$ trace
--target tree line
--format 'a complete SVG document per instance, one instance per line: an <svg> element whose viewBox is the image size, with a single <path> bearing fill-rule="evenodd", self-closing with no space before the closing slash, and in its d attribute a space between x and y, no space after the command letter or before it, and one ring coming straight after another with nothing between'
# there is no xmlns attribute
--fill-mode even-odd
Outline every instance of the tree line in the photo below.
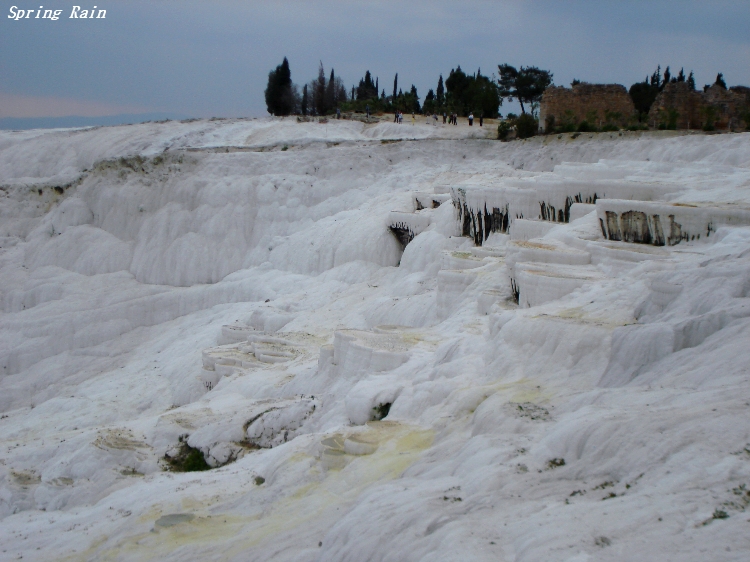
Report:
<svg viewBox="0 0 750 562"><path fill-rule="evenodd" d="M516 99L520 102L522 113L526 114L527 105L531 113L535 112L545 88L551 84L553 76L551 72L534 67L516 67L506 64L498 65L498 77L482 75L480 68L475 73L467 74L459 66L451 70L446 80L440 75L435 89L429 89L422 104L416 86L412 85L405 93L399 85L398 72L394 75L392 93L386 94L385 88L380 88L379 77L373 77L368 69L357 85L347 89L340 77L336 76L334 68L327 77L322 61L319 66L317 78L304 85L301 90L292 81L289 63L286 56L282 63L269 73L265 99L268 112L274 116L297 115L326 116L339 111L364 111L368 107L371 113L400 111L408 113L455 113L464 117L471 113L488 118L497 118L504 99L511 101Z"/></svg>
<svg viewBox="0 0 750 562"><path fill-rule="evenodd" d="M374 77L368 69L357 84L348 89L332 68L328 76L321 61L318 70L318 76L300 89L292 81L287 57L269 75L265 96L268 112L275 116L293 115L324 116L338 112L364 112L367 108L371 113L400 111L408 113L449 113L467 117L471 112L477 117L494 118L500 116L499 109L505 100L518 100L521 108L520 117L509 113L499 132L500 137L507 136L513 128L519 136L531 136L538 131L538 110L545 89L553 84L553 73L533 66L514 67L508 64L498 64L497 75L487 76L481 70L468 74L459 66L451 70L446 79L440 74L435 89L429 89L422 103L414 84L404 92L399 85L399 75L395 74L391 92L380 86L379 77ZM686 75L683 67L675 76L668 65L663 72L660 64L653 73L642 81L632 84L628 91L637 112L639 122L629 127L637 129L647 127L649 111L657 96L670 83L685 83L690 90L697 90L693 70ZM727 89L722 73L718 73L714 84L705 84L704 91L714 85ZM578 80L573 80L571 88L582 83Z"/></svg>

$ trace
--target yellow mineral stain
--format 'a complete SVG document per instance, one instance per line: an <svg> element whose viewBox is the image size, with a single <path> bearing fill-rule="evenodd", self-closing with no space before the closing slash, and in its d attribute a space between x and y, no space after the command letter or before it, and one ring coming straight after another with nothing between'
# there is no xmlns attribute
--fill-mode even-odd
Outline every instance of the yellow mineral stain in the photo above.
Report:
<svg viewBox="0 0 750 562"><path fill-rule="evenodd" d="M433 430L386 421L370 422L362 431L350 433L360 439L379 445L373 454L360 456L346 455L347 464L340 470L322 470L319 462L314 463L308 473L313 480L288 491L274 503L256 506L259 513L247 515L208 513L207 508L221 501L246 500L249 507L253 505L251 497L255 490L229 492L222 497L213 494L204 500L186 496L175 506L156 505L138 517L137 522L149 530L115 540L101 537L86 551L66 560L161 560L183 555L187 559L210 555L211 559L240 559L243 552L269 541L283 543L286 536L294 535L296 539L308 532L317 536L321 531L321 521L336 522L345 508L373 484L397 478L432 445L434 438ZM193 519L165 527L155 524L161 516L185 512L194 515ZM327 441L331 449L350 435L335 434L321 437L321 441ZM308 455L297 453L290 458L290 462L311 461Z"/></svg>

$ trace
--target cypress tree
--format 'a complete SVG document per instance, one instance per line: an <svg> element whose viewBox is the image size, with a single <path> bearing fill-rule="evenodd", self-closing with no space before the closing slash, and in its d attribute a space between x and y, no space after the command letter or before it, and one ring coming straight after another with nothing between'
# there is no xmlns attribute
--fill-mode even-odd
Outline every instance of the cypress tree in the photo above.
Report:
<svg viewBox="0 0 750 562"><path fill-rule="evenodd" d="M693 72L692 69L687 79L688 87L689 85L690 89L694 91L696 89L696 85Z"/></svg>
<svg viewBox="0 0 750 562"><path fill-rule="evenodd" d="M397 89L398 77L398 73L396 73L395 76L394 80L393 93L393 99L395 103L395 101L397 97Z"/></svg>
<svg viewBox="0 0 750 562"><path fill-rule="evenodd" d="M315 109L318 115L325 115L327 110L326 101L326 81L324 69L322 62L320 60L318 77L315 83L314 99L315 103Z"/></svg>
<svg viewBox="0 0 750 562"><path fill-rule="evenodd" d="M444 85L443 81L442 74L440 74L438 83L436 91L436 99L438 108L442 108L444 104L445 100L445 94Z"/></svg>
<svg viewBox="0 0 750 562"><path fill-rule="evenodd" d="M302 115L307 115L308 113L308 106L309 102L308 93L308 87L306 83L303 88L303 92L301 104L301 109Z"/></svg>
<svg viewBox="0 0 750 562"><path fill-rule="evenodd" d="M329 80L326 89L326 106L328 110L334 109L336 106L336 96L335 77L335 73L333 68L332 68Z"/></svg>
<svg viewBox="0 0 750 562"><path fill-rule="evenodd" d="M289 115L294 111L295 99L288 60L285 56L282 63L269 73L268 83L265 92L265 98L267 110L270 114L278 116Z"/></svg>

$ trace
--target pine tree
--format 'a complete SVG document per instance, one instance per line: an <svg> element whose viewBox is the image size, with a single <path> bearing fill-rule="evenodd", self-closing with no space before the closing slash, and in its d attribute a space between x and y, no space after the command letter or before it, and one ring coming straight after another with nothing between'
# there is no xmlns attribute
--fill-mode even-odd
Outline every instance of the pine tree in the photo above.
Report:
<svg viewBox="0 0 750 562"><path fill-rule="evenodd" d="M726 90L727 88L726 82L725 82L723 77L723 73L718 73L714 85L717 85Z"/></svg>
<svg viewBox="0 0 750 562"><path fill-rule="evenodd" d="M681 68L679 73L676 79L676 82L685 82L686 79L684 73L684 68Z"/></svg>
<svg viewBox="0 0 750 562"><path fill-rule="evenodd" d="M689 87L693 92L696 88L696 85L693 71L691 69L691 71L687 79L687 82Z"/></svg>
<svg viewBox="0 0 750 562"><path fill-rule="evenodd" d="M393 96L394 104L397 97L397 89L398 77L398 73L395 74L393 89Z"/></svg>
<svg viewBox="0 0 750 562"><path fill-rule="evenodd" d="M522 113L525 114L524 102L530 104L539 103L545 90L552 83L553 75L550 71L541 70L536 67L521 67L517 70L508 64L498 65L499 74L498 89L500 99L507 98L511 100L517 99L521 105Z"/></svg>

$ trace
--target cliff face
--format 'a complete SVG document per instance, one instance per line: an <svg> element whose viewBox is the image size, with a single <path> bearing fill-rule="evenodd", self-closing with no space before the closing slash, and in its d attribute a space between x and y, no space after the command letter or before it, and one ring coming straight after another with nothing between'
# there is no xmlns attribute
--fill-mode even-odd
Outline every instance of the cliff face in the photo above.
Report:
<svg viewBox="0 0 750 562"><path fill-rule="evenodd" d="M668 84L655 100L649 113L649 125L653 127L664 125L669 128L686 129L694 129L710 126L718 130L729 130L748 126L747 114L750 110L750 88L740 86L736 86L728 90L716 85L703 92L692 91L686 82Z"/></svg>
<svg viewBox="0 0 750 562"><path fill-rule="evenodd" d="M620 126L626 126L636 112L633 102L624 86L617 84L589 84L583 83L575 85L571 88L550 86L545 92L541 101L540 112L540 127L548 128L551 122L556 126L571 124L574 125L586 120L592 126L600 127L608 123Z"/></svg>

